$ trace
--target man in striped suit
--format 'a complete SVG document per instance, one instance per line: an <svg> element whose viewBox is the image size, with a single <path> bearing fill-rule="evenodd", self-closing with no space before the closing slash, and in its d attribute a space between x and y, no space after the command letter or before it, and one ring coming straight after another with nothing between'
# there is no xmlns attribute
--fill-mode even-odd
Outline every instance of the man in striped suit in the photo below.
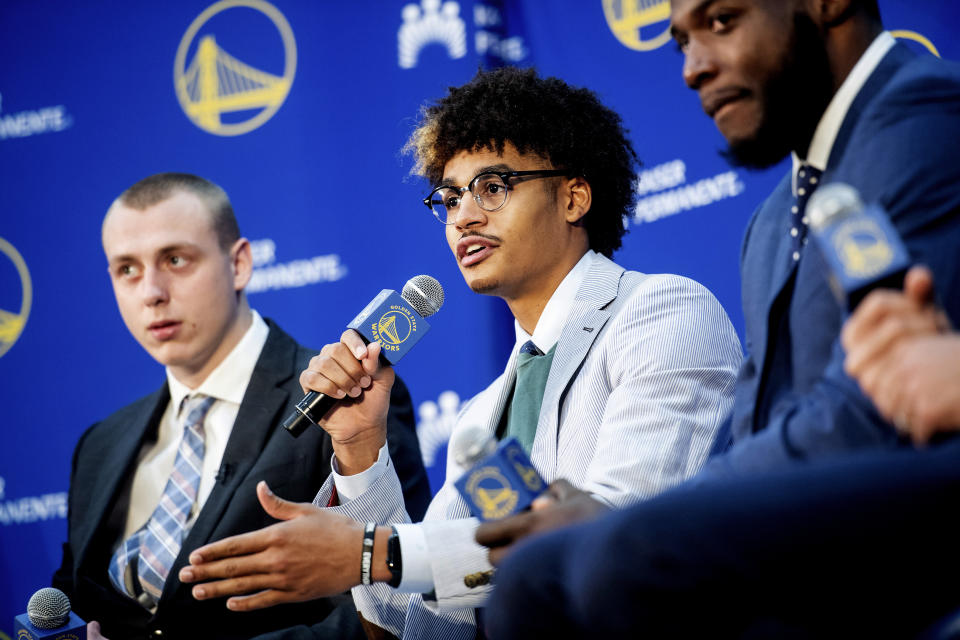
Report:
<svg viewBox="0 0 960 640"><path fill-rule="evenodd" d="M417 159L417 171L437 186L425 201L445 228L448 244L470 289L505 299L515 319L517 341L503 374L464 407L454 431L479 424L494 435L516 435L547 482L564 477L605 505L620 508L678 483L698 471L731 407L731 394L742 353L724 309L705 288L683 277L629 272L608 259L619 246L634 192L635 155L617 116L588 91L526 71L506 68L482 73L429 108L409 144ZM199 549L181 578L201 583L194 592L200 599L258 591L252 596L230 598L226 604L241 611L351 589L362 616L398 637L472 638L476 632L475 607L482 606L489 591L488 553L473 540L476 523L452 483L464 470L449 458L447 481L435 497L422 524L409 524L393 466L385 449L384 417L394 372L378 364L379 345L365 346L356 334L347 331L339 343L327 345L300 378L305 387L355 401L333 410L322 423L335 442L337 467L320 490L314 506L286 503L259 487L266 511L288 522ZM366 520L373 538L372 564L360 565ZM292 570L275 568L277 558L290 559Z"/></svg>

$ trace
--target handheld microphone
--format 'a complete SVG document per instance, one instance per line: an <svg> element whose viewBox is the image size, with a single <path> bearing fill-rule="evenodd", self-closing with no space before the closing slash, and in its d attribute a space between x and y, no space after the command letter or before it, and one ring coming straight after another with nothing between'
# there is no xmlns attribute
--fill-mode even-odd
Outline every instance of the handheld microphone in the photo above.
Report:
<svg viewBox="0 0 960 640"><path fill-rule="evenodd" d="M513 437L508 438L498 444L492 434L478 426L469 426L454 433L449 446L458 465L469 469L454 483L473 515L482 520L498 519L524 510L546 489L546 485L517 439Z"/></svg>
<svg viewBox="0 0 960 640"><path fill-rule="evenodd" d="M61 591L54 588L43 588L34 593L29 600L26 613L15 617L15 637L24 640L87 640L86 623L72 612L69 598Z"/></svg>
<svg viewBox="0 0 960 640"><path fill-rule="evenodd" d="M400 295L389 289L382 290L347 326L357 331L367 344L376 340L381 346L381 360L388 365L396 364L430 328L425 319L438 311L444 302L443 288L435 278L427 275L420 275L412 278L405 284ZM296 438L303 432L309 424L316 424L339 400L315 391L309 391L281 425Z"/></svg>
<svg viewBox="0 0 960 640"><path fill-rule="evenodd" d="M851 312L869 292L876 288L902 289L905 274L911 264L910 257L887 213L878 205L865 205L856 189L844 183L824 184L811 195L807 210L811 232L820 252L830 267L830 286L839 302Z"/></svg>

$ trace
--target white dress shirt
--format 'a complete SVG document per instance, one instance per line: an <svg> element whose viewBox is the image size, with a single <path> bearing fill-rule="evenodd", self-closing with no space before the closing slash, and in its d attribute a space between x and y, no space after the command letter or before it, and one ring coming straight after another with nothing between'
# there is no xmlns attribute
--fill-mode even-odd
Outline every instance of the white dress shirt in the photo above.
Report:
<svg viewBox="0 0 960 640"><path fill-rule="evenodd" d="M541 314L532 336L525 331L515 319L515 330L516 338L513 353L517 352L524 343L530 340L545 354L557 343L580 286L598 254L589 249L557 287ZM397 524L396 528L399 536L403 563L402 580L397 590L410 593L428 593L435 587L425 537L418 524ZM352 476L339 475L335 455L332 460L333 478L341 504L345 504L368 489L387 470L390 458L385 444L380 450L377 462L365 471ZM489 416L495 409L492 397L485 412Z"/></svg>
<svg viewBox="0 0 960 640"><path fill-rule="evenodd" d="M205 449L198 495L187 523L187 528L191 527L214 486L226 445L248 384L270 330L259 314L254 310L251 326L231 352L196 389L191 389L177 379L170 370L166 369L170 400L160 421L156 442L145 444L140 453L133 481L125 528L120 542L128 538L148 521L159 502L172 470L182 435L182 418L179 414L183 399L189 395L202 394L216 399L205 417L204 426Z"/></svg>

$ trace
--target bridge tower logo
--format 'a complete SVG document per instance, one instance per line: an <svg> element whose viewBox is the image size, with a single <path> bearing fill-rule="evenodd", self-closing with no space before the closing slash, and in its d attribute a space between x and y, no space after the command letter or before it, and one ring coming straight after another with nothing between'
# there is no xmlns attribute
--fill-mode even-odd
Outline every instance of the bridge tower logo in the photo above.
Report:
<svg viewBox="0 0 960 640"><path fill-rule="evenodd" d="M296 68L296 45L291 27L279 10L264 0L221 0L207 8L190 24L179 45L174 64L174 82L177 98L186 115L200 128L215 135L232 136L244 134L262 125L277 112L285 100L292 85ZM228 53L219 43L209 24L212 18L230 10L245 8L254 10L269 20L281 37L283 52L283 69L280 75L257 68ZM270 46L269 42L257 41L255 47L250 47L248 55L255 55ZM221 21L225 27L235 25L237 21ZM224 121L224 114L230 114L234 121ZM191 60L187 63L188 55L196 42Z"/></svg>
<svg viewBox="0 0 960 640"><path fill-rule="evenodd" d="M0 259L0 283L4 283L0 290L3 294L0 298L0 358L10 349L20 336L26 324L30 312L32 300L32 285L30 275L25 262L19 252L6 239L0 238L0 255L4 256L6 260ZM8 281L19 280L19 287L15 286L8 287ZM13 311L18 296L19 298L19 311ZM9 270L11 262L14 270ZM19 296L14 293L19 288ZM17 272L15 277L13 271Z"/></svg>
<svg viewBox="0 0 960 640"><path fill-rule="evenodd" d="M603 0L602 5L607 23L616 38L626 47L640 51L649 51L659 48L670 40L669 26L670 8L670 0Z"/></svg>

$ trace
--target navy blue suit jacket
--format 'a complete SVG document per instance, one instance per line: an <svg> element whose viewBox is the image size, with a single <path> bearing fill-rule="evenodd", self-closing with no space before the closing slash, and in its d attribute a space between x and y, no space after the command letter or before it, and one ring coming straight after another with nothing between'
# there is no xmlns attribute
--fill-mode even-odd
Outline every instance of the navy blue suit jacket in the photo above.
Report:
<svg viewBox="0 0 960 640"><path fill-rule="evenodd" d="M829 289L827 266L813 244L805 247L798 265L791 257L791 177L789 173L750 219L740 259L747 354L736 385L736 397L731 422L732 448L710 462L701 477L706 478L779 468L793 459L819 458L854 449L896 445L896 434L842 369L844 355L838 336L846 314ZM881 204L890 215L914 261L928 265L934 272L938 295L954 325L960 324L960 185L960 66L928 56L917 57L899 43L886 55L854 100L836 139L821 182L844 181L859 190L865 202Z"/></svg>
<svg viewBox="0 0 960 640"><path fill-rule="evenodd" d="M273 638L364 638L350 595L239 613L227 610L224 599L197 601L176 577L192 550L218 539L262 528L275 522L261 507L254 492L257 481L266 480L277 495L296 502L310 502L329 472L333 448L328 434L314 426L295 439L279 426L300 396L299 375L315 352L300 346L268 319L270 331L247 388L223 456L220 477L184 541L154 615L115 591L107 573L113 546L123 531L135 465L144 442L155 439L158 425L170 397L167 385L94 425L82 435L74 454L69 496L68 541L63 546L63 561L52 583L69 595L74 611L84 619L100 621L104 636L112 640L153 637L158 629L167 638L246 638L279 629L287 630ZM403 483L405 497L422 516L431 496L414 429L413 409L406 387L398 380L393 389L387 427L390 452Z"/></svg>
<svg viewBox="0 0 960 640"><path fill-rule="evenodd" d="M791 200L789 175L752 217L745 240L741 264L748 356L738 380L732 426L735 443L729 451L714 458L701 476L709 481L692 482L596 522L558 531L519 545L497 573L497 586L486 610L490 638L568 637L910 637L957 606L956 590L948 587L960 569L955 511L960 500L960 437L949 437L923 451L898 446L893 432L842 369L843 354L837 340L845 313L829 291L826 267L811 245L795 268L792 264L789 233ZM844 181L887 209L914 260L931 266L939 298L956 327L960 315L960 66L927 57L917 58L899 44L890 51L857 96L840 131L822 181Z"/></svg>

